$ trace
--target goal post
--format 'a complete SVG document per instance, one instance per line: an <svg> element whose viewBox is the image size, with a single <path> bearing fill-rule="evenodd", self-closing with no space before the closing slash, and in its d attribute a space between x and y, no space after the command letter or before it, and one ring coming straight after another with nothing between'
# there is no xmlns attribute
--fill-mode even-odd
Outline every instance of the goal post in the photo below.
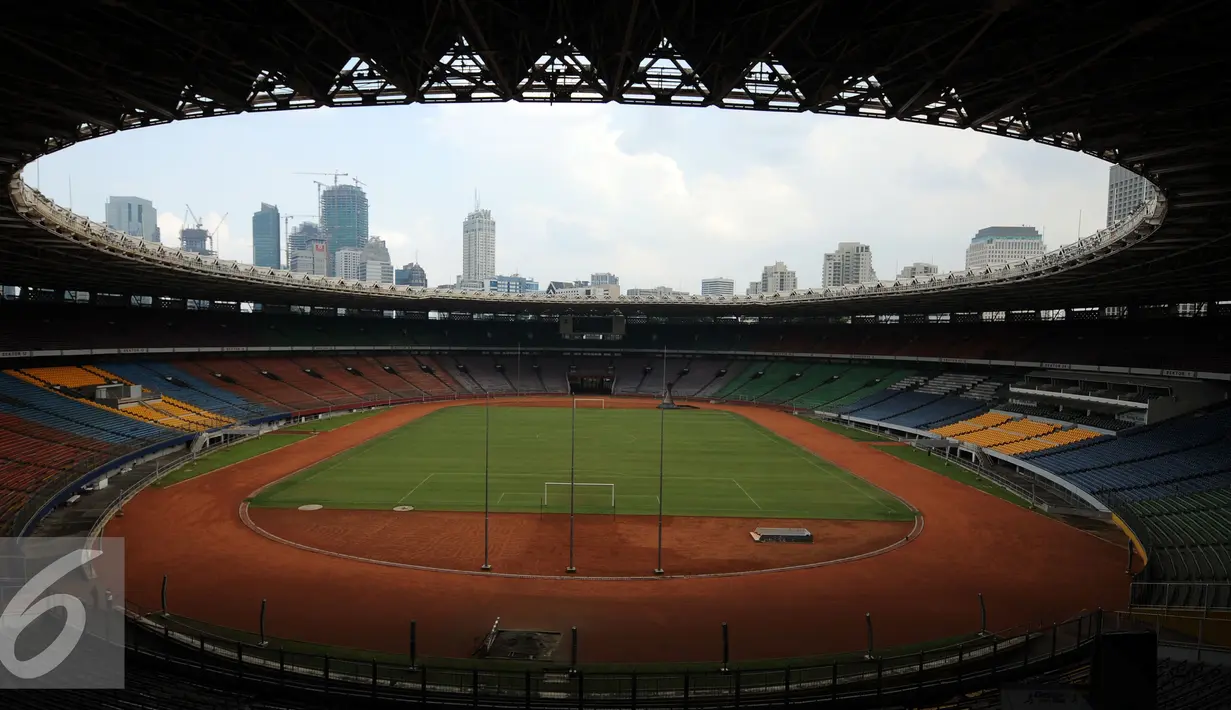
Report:
<svg viewBox="0 0 1231 710"><path fill-rule="evenodd" d="M573 398L573 405L574 409L581 408L594 408L605 409L606 399L604 398Z"/></svg>
<svg viewBox="0 0 1231 710"><path fill-rule="evenodd" d="M616 506L615 483L589 483L545 482L541 506L542 512L568 512L572 501L574 511L582 513L595 513L614 514Z"/></svg>

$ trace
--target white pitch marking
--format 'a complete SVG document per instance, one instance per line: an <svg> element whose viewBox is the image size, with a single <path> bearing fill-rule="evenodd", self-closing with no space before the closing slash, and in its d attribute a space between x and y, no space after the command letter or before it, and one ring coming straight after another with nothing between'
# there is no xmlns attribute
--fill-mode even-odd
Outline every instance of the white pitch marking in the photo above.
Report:
<svg viewBox="0 0 1231 710"><path fill-rule="evenodd" d="M408 498L420 487L435 475L435 473L430 474L421 481L405 495L400 499L396 502L400 504Z"/></svg>
<svg viewBox="0 0 1231 710"><path fill-rule="evenodd" d="M759 509L757 510L762 510L762 508L742 486L737 480L732 478L731 480L748 498Z"/></svg>

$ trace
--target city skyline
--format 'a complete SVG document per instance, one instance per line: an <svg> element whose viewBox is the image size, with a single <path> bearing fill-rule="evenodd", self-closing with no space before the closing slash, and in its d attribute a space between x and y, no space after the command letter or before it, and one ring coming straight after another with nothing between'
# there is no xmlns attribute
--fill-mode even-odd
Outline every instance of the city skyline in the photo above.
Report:
<svg viewBox="0 0 1231 710"><path fill-rule="evenodd" d="M276 204L293 229L317 211L314 179L295 172L337 170L362 176L370 203L370 232L386 237L394 264L416 261L427 270L432 285L452 283L460 270L460 222L472 206L475 186L500 226L495 265L496 274L531 273L544 281L606 271L618 273L625 288L667 286L696 293L702 279L720 273L735 279L738 293L766 265L782 260L797 272L800 288L822 284L823 255L845 240L870 244L877 274L890 279L911 262L936 263L942 272L962 268L971 235L991 224L1034 224L1042 230L1051 249L1073 241L1100 228L1107 206L1107 163L1045 146L932 127L841 118L708 111L688 112L617 106L503 106L419 108L226 117L110 136L43 158L38 169L41 190L67 207L70 176L75 209L102 222L101 207L108 195L140 195L165 208L157 217L166 243L173 243L181 224L172 206L190 202L209 230L228 212L233 216L217 233L221 257L251 262L251 233L246 219L263 203ZM236 170L188 170L167 161L116 162L107 155L164 155L185 138ZM380 151L356 148L332 137L353 134L389 134ZM727 146L718 156L709 148L716 140ZM543 151L553 141L563 149Z"/></svg>

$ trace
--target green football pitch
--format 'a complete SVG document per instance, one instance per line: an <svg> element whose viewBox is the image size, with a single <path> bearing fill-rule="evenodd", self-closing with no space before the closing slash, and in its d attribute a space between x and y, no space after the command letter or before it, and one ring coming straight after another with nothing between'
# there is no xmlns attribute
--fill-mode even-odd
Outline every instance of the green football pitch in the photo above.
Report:
<svg viewBox="0 0 1231 710"><path fill-rule="evenodd" d="M912 520L914 513L897 499L734 413L709 410L668 410L661 424L659 410L541 408L465 406L442 409L309 468L262 491L249 504L258 507L295 507L313 503L329 508L389 510L400 505L422 510L483 511L486 461L487 499L493 512L568 512L603 514L654 514L658 513L660 449L663 470L662 505L665 515L867 520Z"/></svg>

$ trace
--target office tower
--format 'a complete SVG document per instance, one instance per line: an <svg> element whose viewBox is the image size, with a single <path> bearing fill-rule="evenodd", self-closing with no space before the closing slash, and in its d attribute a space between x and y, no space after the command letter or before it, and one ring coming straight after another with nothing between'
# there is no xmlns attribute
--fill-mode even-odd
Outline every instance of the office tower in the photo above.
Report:
<svg viewBox="0 0 1231 710"><path fill-rule="evenodd" d="M782 262L775 262L775 264L764 267L758 293L769 294L794 291L798 286L796 272L790 269Z"/></svg>
<svg viewBox="0 0 1231 710"><path fill-rule="evenodd" d="M1111 165L1109 173L1109 180L1107 214L1107 226L1113 225L1134 213L1141 204L1151 198L1156 192L1154 185L1145 178L1119 165Z"/></svg>
<svg viewBox="0 0 1231 710"><path fill-rule="evenodd" d="M277 206L262 202L260 210L254 213L252 219L253 265L277 269L281 268L282 256L281 252L280 215Z"/></svg>
<svg viewBox="0 0 1231 710"><path fill-rule="evenodd" d="M729 296L734 295L735 285L735 280L723 277L715 277L701 280L701 295L706 296L710 295L717 296Z"/></svg>
<svg viewBox="0 0 1231 710"><path fill-rule="evenodd" d="M143 198L128 196L113 196L108 198L106 205L106 222L109 227L133 236L141 237L146 240L157 243L160 239L160 232L157 227L157 214L152 202Z"/></svg>
<svg viewBox="0 0 1231 710"><path fill-rule="evenodd" d="M421 265L412 262L407 264L401 269L395 270L395 284L400 285L423 288L428 287L428 280L424 269Z"/></svg>
<svg viewBox="0 0 1231 710"><path fill-rule="evenodd" d="M364 282L394 284L394 271L386 244L382 238L371 235L361 251L359 271L359 278Z"/></svg>
<svg viewBox="0 0 1231 710"><path fill-rule="evenodd" d="M940 269L934 264L920 262L916 262L903 268L897 277L900 279L911 279L938 274Z"/></svg>
<svg viewBox="0 0 1231 710"><path fill-rule="evenodd" d="M318 237L324 238L324 235L318 224L309 221L305 221L293 228L288 235L286 247L288 251L293 252L301 251L305 250L308 240Z"/></svg>
<svg viewBox="0 0 1231 710"><path fill-rule="evenodd" d="M329 256L327 239L318 234L306 238L302 244L302 249L290 252L289 267L292 272L312 274L319 276L328 276Z"/></svg>
<svg viewBox="0 0 1231 710"><path fill-rule="evenodd" d="M516 294L538 292L540 288L538 282L532 278L524 277L517 274L509 276L494 276L487 281L487 291L495 293Z"/></svg>
<svg viewBox="0 0 1231 710"><path fill-rule="evenodd" d="M596 286L618 285L620 283L617 275L607 272L595 273L591 275L590 284Z"/></svg>
<svg viewBox="0 0 1231 710"><path fill-rule="evenodd" d="M495 260L495 243L496 223L488 209L481 209L476 195L475 208L464 220L462 229L463 243L463 255L462 272L458 283L465 287L486 288L487 280L496 275Z"/></svg>
<svg viewBox="0 0 1231 710"><path fill-rule="evenodd" d="M369 234L369 203L365 192L357 185L343 185L325 187L320 194L321 231L327 236L331 256L336 261L336 255L339 250L345 248L362 249L366 244Z"/></svg>
<svg viewBox="0 0 1231 710"><path fill-rule="evenodd" d="M844 285L873 282L877 280L872 264L872 257L870 246L855 242L840 242L835 252L824 255L822 286L827 287L836 287Z"/></svg>
<svg viewBox="0 0 1231 710"><path fill-rule="evenodd" d="M998 266L1039 256L1046 252L1042 235L1036 228L1028 226L993 226L979 230L968 247L966 254L966 269L980 269Z"/></svg>
<svg viewBox="0 0 1231 710"><path fill-rule="evenodd" d="M361 269L363 250L359 248L349 247L344 247L332 253L333 263L333 275L339 278L355 281L362 280Z"/></svg>

